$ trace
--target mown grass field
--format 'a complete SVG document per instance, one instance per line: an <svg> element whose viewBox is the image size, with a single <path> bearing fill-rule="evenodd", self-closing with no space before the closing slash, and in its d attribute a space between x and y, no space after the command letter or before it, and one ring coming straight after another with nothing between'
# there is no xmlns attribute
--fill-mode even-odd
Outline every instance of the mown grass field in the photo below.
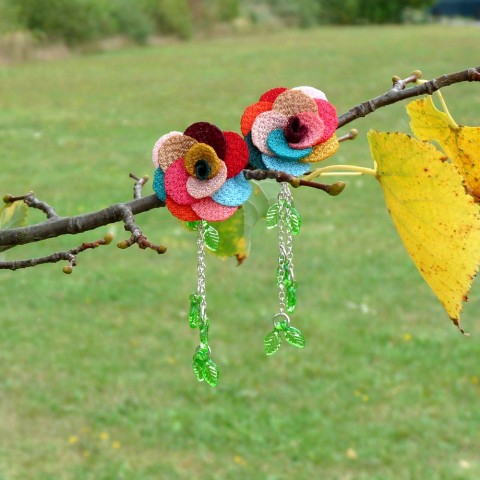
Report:
<svg viewBox="0 0 480 480"><path fill-rule="evenodd" d="M276 234L260 225L255 229L251 257L238 269L233 262L208 257L208 296L213 356L222 372L217 390L196 382L191 371L191 357L199 338L186 322L188 296L195 287L195 238L163 209L138 216L137 220L151 240L169 246L164 257L134 247L122 252L113 245L83 254L73 275L65 276L59 263L16 272L1 272L0 369L0 480L315 479L342 480L478 480L480 476L480 290L477 284L463 313L463 325L472 337L461 336L412 265L389 219L378 184L372 178L354 178L341 196L333 198L307 188L293 193L305 223L295 241L296 275L300 283L298 305L293 322L306 334L307 346L302 352L284 344L275 357L264 357L263 340L277 307L275 286ZM133 49L48 63L19 65L0 69L0 192L18 194L33 190L65 216L95 210L132 197L129 173L152 174L150 150L159 135L202 119L236 131L242 110L264 91L275 86L315 85L325 91L341 112L390 88L390 77L421 69L426 79L478 65L479 28L434 26L430 27L334 28ZM360 131L359 139L344 145L332 162L371 166L365 135L369 128L409 131L404 105L395 105L351 125ZM480 86L462 83L443 92L453 115L460 124L479 125ZM7 257L41 255L102 237L108 227L77 237L66 237L9 252ZM112 228L118 240L126 237L120 224ZM31 222L42 218L33 212Z"/></svg>

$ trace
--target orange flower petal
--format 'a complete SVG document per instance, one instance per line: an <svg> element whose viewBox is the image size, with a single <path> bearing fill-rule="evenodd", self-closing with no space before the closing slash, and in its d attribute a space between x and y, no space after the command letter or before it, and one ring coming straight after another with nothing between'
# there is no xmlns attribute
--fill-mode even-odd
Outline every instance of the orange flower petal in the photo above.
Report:
<svg viewBox="0 0 480 480"><path fill-rule="evenodd" d="M243 136L246 136L251 130L254 122L257 116L261 113L271 110L273 103L264 101L260 101L251 105L246 108L241 119L241 131Z"/></svg>

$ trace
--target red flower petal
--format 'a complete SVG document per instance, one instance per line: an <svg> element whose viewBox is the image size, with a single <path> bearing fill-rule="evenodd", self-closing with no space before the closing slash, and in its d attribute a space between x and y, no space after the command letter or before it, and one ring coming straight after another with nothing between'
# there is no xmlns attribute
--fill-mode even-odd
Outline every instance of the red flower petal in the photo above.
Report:
<svg viewBox="0 0 480 480"><path fill-rule="evenodd" d="M266 92L261 96L259 100L261 101L274 102L277 97L288 89L284 87L278 87L270 90Z"/></svg>
<svg viewBox="0 0 480 480"><path fill-rule="evenodd" d="M190 176L186 170L184 165L184 161L182 158L177 160L169 166L165 174L165 190L168 198L181 205L189 205L196 201L187 191L187 181Z"/></svg>
<svg viewBox="0 0 480 480"><path fill-rule="evenodd" d="M210 145L216 152L219 158L223 160L225 156L226 146L226 142L222 132L219 128L214 125L207 122L198 122L191 125L185 130L184 134L202 143Z"/></svg>
<svg viewBox="0 0 480 480"><path fill-rule="evenodd" d="M225 163L227 167L227 178L231 178L239 174L246 166L248 162L249 154L248 146L241 136L234 132L227 132L229 131L223 133L227 143L225 159Z"/></svg>
<svg viewBox="0 0 480 480"><path fill-rule="evenodd" d="M167 197L166 201L166 205L168 209L173 215L181 220L186 221L196 221L201 219L192 209L190 205L180 205L173 201L171 198Z"/></svg>
<svg viewBox="0 0 480 480"><path fill-rule="evenodd" d="M245 136L250 132L254 122L257 116L261 113L271 110L273 103L264 101L260 101L251 105L246 108L241 119L241 133Z"/></svg>
<svg viewBox="0 0 480 480"><path fill-rule="evenodd" d="M333 134L336 130L338 125L338 121L336 109L332 104L325 100L319 99L315 99L318 109L320 118L324 121L325 129L321 138L318 143L322 143L328 140Z"/></svg>

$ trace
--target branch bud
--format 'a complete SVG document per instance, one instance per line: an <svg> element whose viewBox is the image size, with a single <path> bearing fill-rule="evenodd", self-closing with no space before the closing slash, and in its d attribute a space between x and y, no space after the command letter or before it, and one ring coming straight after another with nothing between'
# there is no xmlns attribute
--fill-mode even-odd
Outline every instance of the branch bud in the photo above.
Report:
<svg viewBox="0 0 480 480"><path fill-rule="evenodd" d="M8 194L3 197L3 202L7 204L12 202L13 196L14 195Z"/></svg>
<svg viewBox="0 0 480 480"><path fill-rule="evenodd" d="M330 185L329 189L327 193L331 196L336 196L340 194L345 188L347 183L339 181L331 185Z"/></svg>
<svg viewBox="0 0 480 480"><path fill-rule="evenodd" d="M416 71L412 72L412 76L416 77L417 80L423 77L421 76L423 75L421 71L419 70L414 70Z"/></svg>
<svg viewBox="0 0 480 480"><path fill-rule="evenodd" d="M289 182L290 184L293 188L297 188L299 187L301 183L300 184L300 179L296 177L292 177Z"/></svg>
<svg viewBox="0 0 480 480"><path fill-rule="evenodd" d="M63 267L63 273L67 274L71 274L73 272L73 268L72 265L67 265Z"/></svg>
<svg viewBox="0 0 480 480"><path fill-rule="evenodd" d="M123 241L119 241L116 246L121 249L125 249L129 248L131 244L126 240L121 240Z"/></svg>
<svg viewBox="0 0 480 480"><path fill-rule="evenodd" d="M104 243L105 245L109 245L112 241L114 237L115 236L111 233L107 233L104 237Z"/></svg>
<svg viewBox="0 0 480 480"><path fill-rule="evenodd" d="M167 251L167 247L163 245L161 245L156 248L158 254L163 254Z"/></svg>

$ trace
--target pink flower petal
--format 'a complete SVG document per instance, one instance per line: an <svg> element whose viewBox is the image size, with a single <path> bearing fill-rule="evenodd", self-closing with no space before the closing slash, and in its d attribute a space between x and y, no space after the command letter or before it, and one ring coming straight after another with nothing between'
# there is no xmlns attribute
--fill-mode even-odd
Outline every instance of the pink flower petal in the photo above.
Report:
<svg viewBox="0 0 480 480"><path fill-rule="evenodd" d="M252 134L252 141L257 148L263 153L272 156L275 154L267 147L267 140L269 135L273 130L280 129L284 129L288 121L288 117L282 113L275 111L268 111L258 115L252 127L251 136Z"/></svg>
<svg viewBox="0 0 480 480"><path fill-rule="evenodd" d="M190 195L187 190L187 181L190 177L184 166L184 161L182 157L171 164L168 168L165 174L165 189L167 194L167 198L169 197L176 203L182 205L191 205L196 199Z"/></svg>
<svg viewBox="0 0 480 480"><path fill-rule="evenodd" d="M221 221L225 220L234 214L238 207L232 207L221 205L217 203L208 197L209 198L204 198L191 206L192 210L201 218L208 221Z"/></svg>
<svg viewBox="0 0 480 480"><path fill-rule="evenodd" d="M325 128L323 122L319 116L311 112L302 112L296 115L300 120L301 124L305 126L307 131L306 135L299 142L295 143L289 143L289 147L296 149L304 149L312 146L319 142L322 137Z"/></svg>
<svg viewBox="0 0 480 480"><path fill-rule="evenodd" d="M219 172L215 176L208 180L200 180L190 175L186 183L186 189L189 195L195 199L201 199L206 197L210 197L214 193L219 190L224 183L227 177L227 167L222 160Z"/></svg>
<svg viewBox="0 0 480 480"><path fill-rule="evenodd" d="M298 86L300 87L295 87L291 89L294 90L299 90L301 91L310 97L314 99L318 99L327 100L327 98L324 92L320 90L310 86Z"/></svg>

